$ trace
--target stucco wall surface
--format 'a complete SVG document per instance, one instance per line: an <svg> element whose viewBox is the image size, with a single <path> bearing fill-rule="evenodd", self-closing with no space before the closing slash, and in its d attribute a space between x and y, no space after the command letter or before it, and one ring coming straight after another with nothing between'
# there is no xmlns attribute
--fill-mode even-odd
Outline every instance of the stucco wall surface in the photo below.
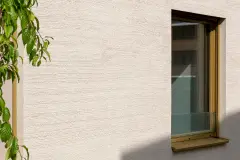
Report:
<svg viewBox="0 0 240 160"><path fill-rule="evenodd" d="M22 122L24 142L30 149L32 160L193 160L201 160L205 159L218 160L236 160L240 155L238 150L240 130L238 119L240 123L240 107L239 103L240 87L240 32L239 28L240 0L60 0L56 1L50 0L39 1L39 6L36 10L42 25L41 32L45 35L53 36L55 38L50 49L52 53L52 62L43 64L40 68L33 68L25 62L23 74L24 79L23 84L24 101ZM231 139L230 144L224 147L220 147L180 154L172 154L170 146L171 120L171 9L186 11L227 18L222 27L221 76L221 135Z"/></svg>

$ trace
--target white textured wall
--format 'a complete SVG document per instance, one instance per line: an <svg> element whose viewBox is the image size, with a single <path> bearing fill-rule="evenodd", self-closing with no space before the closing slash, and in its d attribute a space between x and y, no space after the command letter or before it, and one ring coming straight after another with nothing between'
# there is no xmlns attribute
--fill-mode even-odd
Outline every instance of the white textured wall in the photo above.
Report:
<svg viewBox="0 0 240 160"><path fill-rule="evenodd" d="M36 10L42 25L42 33L56 38L51 47L53 61L38 68L33 68L26 64L24 68L24 80L23 84L24 102L23 118L24 130L24 143L29 146L33 160L170 160L175 159L179 160L226 159L236 160L233 156L240 156L240 153L236 150L240 143L237 139L239 135L237 117L232 114L240 111L239 97L240 93L240 47L240 33L239 26L240 0L117 0L45 0L39 2L39 8ZM173 155L170 148L171 117L171 9L176 9L227 18L226 23L227 33L226 46L226 63L224 51L222 58L223 63L222 74L226 65L226 92L227 96L226 103L223 95L222 113L227 113L222 126L222 134L226 136L232 140L229 146Z"/></svg>

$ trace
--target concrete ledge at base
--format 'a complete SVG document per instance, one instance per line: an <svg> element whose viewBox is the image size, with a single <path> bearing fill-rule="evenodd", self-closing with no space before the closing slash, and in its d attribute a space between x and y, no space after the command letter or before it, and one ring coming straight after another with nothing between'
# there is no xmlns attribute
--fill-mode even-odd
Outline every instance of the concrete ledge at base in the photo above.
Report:
<svg viewBox="0 0 240 160"><path fill-rule="evenodd" d="M210 138L204 138L200 139L192 140L181 142L176 142L172 143L172 151L175 152L179 152L193 150L201 148L204 148L216 146L223 145L229 142L229 139L223 138L216 138L212 137Z"/></svg>

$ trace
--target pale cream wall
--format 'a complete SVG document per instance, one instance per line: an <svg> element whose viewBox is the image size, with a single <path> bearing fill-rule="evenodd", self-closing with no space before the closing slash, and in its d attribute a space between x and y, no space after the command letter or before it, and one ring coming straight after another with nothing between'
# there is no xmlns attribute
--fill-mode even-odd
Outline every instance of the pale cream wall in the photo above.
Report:
<svg viewBox="0 0 240 160"><path fill-rule="evenodd" d="M26 63L24 67L24 77L23 86L24 104L22 121L24 125L24 143L29 146L31 154L33 160L160 160L186 160L219 159L223 160L230 159L234 160L236 156L240 156L237 147L240 143L238 139L240 131L236 118L233 114L240 111L239 101L240 89L239 77L240 73L240 41L239 19L240 11L240 1L236 0L114 0L60 0L56 1L46 0L39 2L39 8L36 10L42 25L42 33L56 38L51 47L53 61L38 68L33 68ZM221 117L223 121L221 128L221 133L232 140L228 146L175 155L172 154L170 147L171 120L171 9L175 9L226 18L226 29L221 30L226 33L226 44L222 39L221 97Z"/></svg>

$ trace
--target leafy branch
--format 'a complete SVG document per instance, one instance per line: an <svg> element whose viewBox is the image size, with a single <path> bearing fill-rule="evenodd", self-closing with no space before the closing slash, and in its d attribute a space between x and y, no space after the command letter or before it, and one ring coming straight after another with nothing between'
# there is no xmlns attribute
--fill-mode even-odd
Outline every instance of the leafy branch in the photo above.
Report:
<svg viewBox="0 0 240 160"><path fill-rule="evenodd" d="M23 60L18 51L18 38L21 37L24 45L26 49L27 54L29 58L29 62L34 66L40 66L43 60L47 61L51 61L50 54L48 50L50 43L51 37L43 37L40 33L40 24L38 19L33 12L32 9L33 6L38 4L37 0L0 0L0 138L1 142L5 143L6 153L5 160L16 160L18 156L23 160L29 160L29 152L27 147L23 145L21 146L19 145L17 136L13 134L13 130L11 125L9 121L10 119L10 112L3 98L2 87L6 80L13 80L11 81L17 80L19 83L20 77L18 71L18 61ZM20 146L26 151L26 158L20 150ZM18 34L17 29L22 29Z"/></svg>

